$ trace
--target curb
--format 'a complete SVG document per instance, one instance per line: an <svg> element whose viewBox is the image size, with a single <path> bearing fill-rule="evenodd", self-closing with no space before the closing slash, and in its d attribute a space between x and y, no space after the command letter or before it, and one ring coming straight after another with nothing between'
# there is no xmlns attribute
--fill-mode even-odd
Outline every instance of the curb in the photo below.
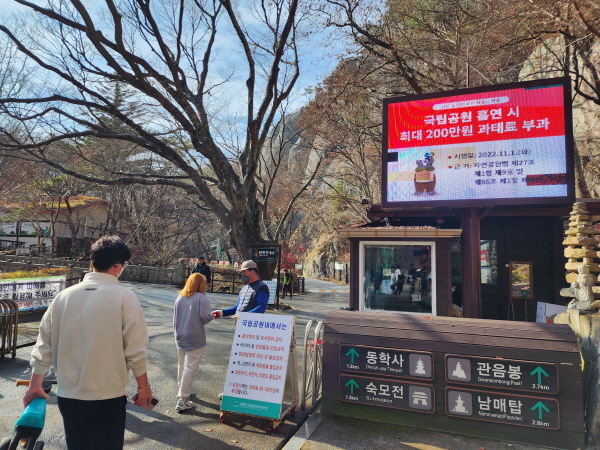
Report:
<svg viewBox="0 0 600 450"><path fill-rule="evenodd" d="M281 450L301 450L304 445L310 438L310 437L320 423L323 418L321 412L315 412L309 416L292 437Z"/></svg>

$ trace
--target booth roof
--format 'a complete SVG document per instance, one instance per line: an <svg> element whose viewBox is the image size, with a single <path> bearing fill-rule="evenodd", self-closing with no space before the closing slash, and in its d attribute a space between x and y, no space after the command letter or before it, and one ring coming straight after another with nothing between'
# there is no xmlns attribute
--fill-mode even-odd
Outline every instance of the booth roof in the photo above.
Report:
<svg viewBox="0 0 600 450"><path fill-rule="evenodd" d="M430 226L404 226L394 225L394 218L386 220L384 219L352 227L336 230L342 237L362 237L366 238L377 237L384 237L391 238L395 237L412 238L450 238L460 236L462 229L440 229Z"/></svg>

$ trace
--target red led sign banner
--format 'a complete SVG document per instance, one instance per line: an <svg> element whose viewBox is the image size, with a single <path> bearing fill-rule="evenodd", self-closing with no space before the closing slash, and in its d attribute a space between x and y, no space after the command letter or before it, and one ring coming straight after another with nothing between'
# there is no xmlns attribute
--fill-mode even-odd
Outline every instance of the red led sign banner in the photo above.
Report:
<svg viewBox="0 0 600 450"><path fill-rule="evenodd" d="M384 100L383 187L382 192L383 206L406 206L406 202L431 206L449 204L457 206L573 201L572 127L570 105L570 81L565 78L545 80Z"/></svg>

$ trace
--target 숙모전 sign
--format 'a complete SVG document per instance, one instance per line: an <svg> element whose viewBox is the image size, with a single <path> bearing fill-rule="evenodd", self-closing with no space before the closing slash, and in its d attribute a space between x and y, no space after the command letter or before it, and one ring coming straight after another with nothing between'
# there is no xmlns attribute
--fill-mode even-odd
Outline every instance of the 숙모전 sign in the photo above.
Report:
<svg viewBox="0 0 600 450"><path fill-rule="evenodd" d="M419 412L431 413L435 412L435 392L433 386L424 384L413 383L405 381L385 379L345 374L341 374L339 378L339 397L341 401L354 403L358 403Z"/></svg>
<svg viewBox="0 0 600 450"><path fill-rule="evenodd" d="M496 392L472 390L457 388L446 388L446 414L455 417L539 428L555 430L559 429L560 423L559 416L559 402L554 399L507 394Z"/></svg>
<svg viewBox="0 0 600 450"><path fill-rule="evenodd" d="M340 366L340 370L409 378L417 378L430 380L433 379L433 357L432 353L386 348L361 346L357 345L340 345L339 352Z"/></svg>
<svg viewBox="0 0 600 450"><path fill-rule="evenodd" d="M558 370L556 364L491 358L474 357L459 355L445 355L445 364L446 380L451 383L458 383L472 385L514 390L555 394L559 392Z"/></svg>
<svg viewBox="0 0 600 450"><path fill-rule="evenodd" d="M240 313L236 325L235 333L230 356L221 406L221 410L279 419L283 399L291 339L294 323L294 316L248 313Z"/></svg>

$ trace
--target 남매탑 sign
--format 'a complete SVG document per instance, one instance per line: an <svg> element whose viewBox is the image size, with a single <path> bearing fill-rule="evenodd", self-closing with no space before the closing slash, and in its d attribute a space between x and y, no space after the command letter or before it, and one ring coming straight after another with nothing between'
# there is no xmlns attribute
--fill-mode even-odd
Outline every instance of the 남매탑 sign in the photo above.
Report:
<svg viewBox="0 0 600 450"><path fill-rule="evenodd" d="M556 399L507 394L502 392L482 391L449 387L446 390L446 415L469 419L548 429L557 430L560 426L559 403Z"/></svg>
<svg viewBox="0 0 600 450"><path fill-rule="evenodd" d="M294 316L247 313L240 313L236 325L235 334L231 351L221 406L221 410L277 419L280 419L292 335L294 324Z"/></svg>
<svg viewBox="0 0 600 450"><path fill-rule="evenodd" d="M10 279L0 280L0 299L9 299L15 301L20 311L23 311L47 308L59 292L66 288L66 276L54 276L54 277L34 278Z"/></svg>

